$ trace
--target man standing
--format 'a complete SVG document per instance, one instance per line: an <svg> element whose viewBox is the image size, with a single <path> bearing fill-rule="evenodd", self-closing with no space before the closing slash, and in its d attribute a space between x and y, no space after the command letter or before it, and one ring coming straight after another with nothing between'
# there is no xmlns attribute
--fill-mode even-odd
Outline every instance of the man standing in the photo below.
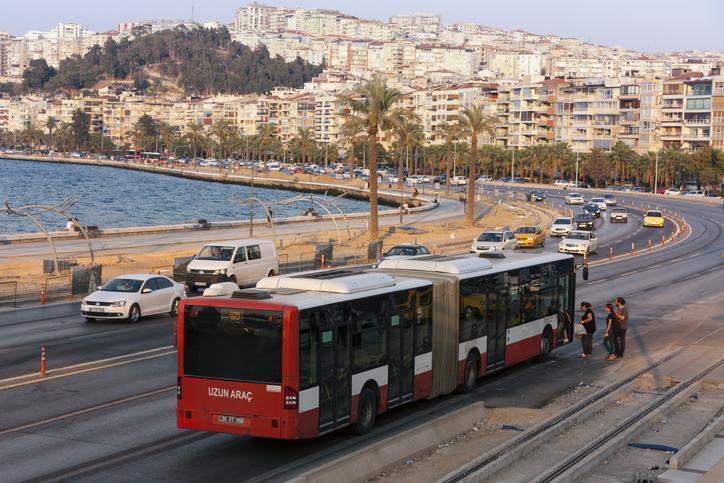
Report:
<svg viewBox="0 0 724 483"><path fill-rule="evenodd" d="M628 326L629 315L626 307L625 306L625 298L619 297L615 300L615 304L618 310L615 314L619 324L615 333L614 340L615 353L616 357L621 358L623 357L625 350L625 339Z"/></svg>

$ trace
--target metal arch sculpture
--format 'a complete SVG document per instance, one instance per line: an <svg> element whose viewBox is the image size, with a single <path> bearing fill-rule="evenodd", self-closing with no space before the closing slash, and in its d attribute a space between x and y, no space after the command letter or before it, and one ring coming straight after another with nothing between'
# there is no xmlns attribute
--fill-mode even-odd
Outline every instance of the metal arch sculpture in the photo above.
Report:
<svg viewBox="0 0 724 483"><path fill-rule="evenodd" d="M51 248L54 261L53 274L59 273L60 266L56 248L52 237L44 225L37 217L44 213L53 213L63 217L65 219L71 219L76 225L87 242L91 261L91 264L95 265L95 258L93 248L86 229L79 223L77 219L69 214L69 209L75 204L75 200L67 198L56 205L44 205L36 204L19 206L14 208L10 206L6 199L4 203L5 207L4 209L7 213L27 218L37 226L45 236Z"/></svg>
<svg viewBox="0 0 724 483"><path fill-rule="evenodd" d="M269 207L267 203L258 198L254 197L248 197L240 200L239 201L242 205L247 204L251 205L250 209L251 211L250 215L249 232L249 236L253 238L253 206L255 203L261 205L264 209L267 215L267 219L268 219L271 225L273 239L276 247L276 236L275 225L273 219L272 212Z"/></svg>

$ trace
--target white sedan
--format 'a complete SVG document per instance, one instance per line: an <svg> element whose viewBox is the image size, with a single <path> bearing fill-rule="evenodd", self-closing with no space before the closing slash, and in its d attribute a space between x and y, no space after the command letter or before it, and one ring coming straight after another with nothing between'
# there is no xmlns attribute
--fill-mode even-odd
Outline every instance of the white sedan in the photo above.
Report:
<svg viewBox="0 0 724 483"><path fill-rule="evenodd" d="M565 200L566 204L571 205L580 205L584 204L585 201L583 197L580 193L569 193L569 194L565 196Z"/></svg>
<svg viewBox="0 0 724 483"><path fill-rule="evenodd" d="M601 211L605 211L607 209L607 205L606 200L602 197L595 197L591 198L590 203L592 203L598 205L598 206Z"/></svg>
<svg viewBox="0 0 724 483"><path fill-rule="evenodd" d="M109 319L126 319L131 322L137 322L143 316L164 313L168 313L175 316L178 311L179 302L186 295L184 286L165 276L150 274L132 274L117 277L111 280L81 301L81 315L89 321L93 321L98 318Z"/></svg>
<svg viewBox="0 0 724 483"><path fill-rule="evenodd" d="M593 254L597 253L598 247L598 240L594 232L574 230L567 234L559 244L559 252L584 255Z"/></svg>
<svg viewBox="0 0 724 483"><path fill-rule="evenodd" d="M490 251L511 250L517 249L518 242L513 232L507 229L505 230L491 230L485 232L473 240L473 242L470 248L470 252L478 254L482 253L486 253Z"/></svg>

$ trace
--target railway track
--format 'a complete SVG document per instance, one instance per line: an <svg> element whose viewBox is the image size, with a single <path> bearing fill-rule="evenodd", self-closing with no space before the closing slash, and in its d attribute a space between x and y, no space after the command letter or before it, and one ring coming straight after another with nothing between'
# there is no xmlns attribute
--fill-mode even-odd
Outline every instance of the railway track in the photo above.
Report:
<svg viewBox="0 0 724 483"><path fill-rule="evenodd" d="M686 349L682 347L676 351L623 379L600 390L557 415L524 432L440 480L445 483L462 482L517 481L523 478L527 481L539 483L577 481L589 469L619 447L612 443L623 440L651 422L657 411L669 405L675 406L686 400L689 394L704 377L724 364L724 359L720 359L689 379L678 383L661 393L636 391L636 385L641 381L641 377L680 355ZM586 437L586 433L591 433L587 441L581 445L580 439ZM599 431L602 426L610 429Z"/></svg>

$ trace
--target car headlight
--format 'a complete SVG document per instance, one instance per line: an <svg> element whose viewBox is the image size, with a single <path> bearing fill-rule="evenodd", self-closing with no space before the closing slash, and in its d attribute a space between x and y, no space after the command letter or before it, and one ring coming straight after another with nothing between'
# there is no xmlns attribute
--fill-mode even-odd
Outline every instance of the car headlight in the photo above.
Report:
<svg viewBox="0 0 724 483"><path fill-rule="evenodd" d="M219 270L215 270L213 273L213 275L225 275L226 273L226 269L221 269Z"/></svg>
<svg viewBox="0 0 724 483"><path fill-rule="evenodd" d="M109 304L109 306L114 307L122 307L126 305L126 301L117 301Z"/></svg>

